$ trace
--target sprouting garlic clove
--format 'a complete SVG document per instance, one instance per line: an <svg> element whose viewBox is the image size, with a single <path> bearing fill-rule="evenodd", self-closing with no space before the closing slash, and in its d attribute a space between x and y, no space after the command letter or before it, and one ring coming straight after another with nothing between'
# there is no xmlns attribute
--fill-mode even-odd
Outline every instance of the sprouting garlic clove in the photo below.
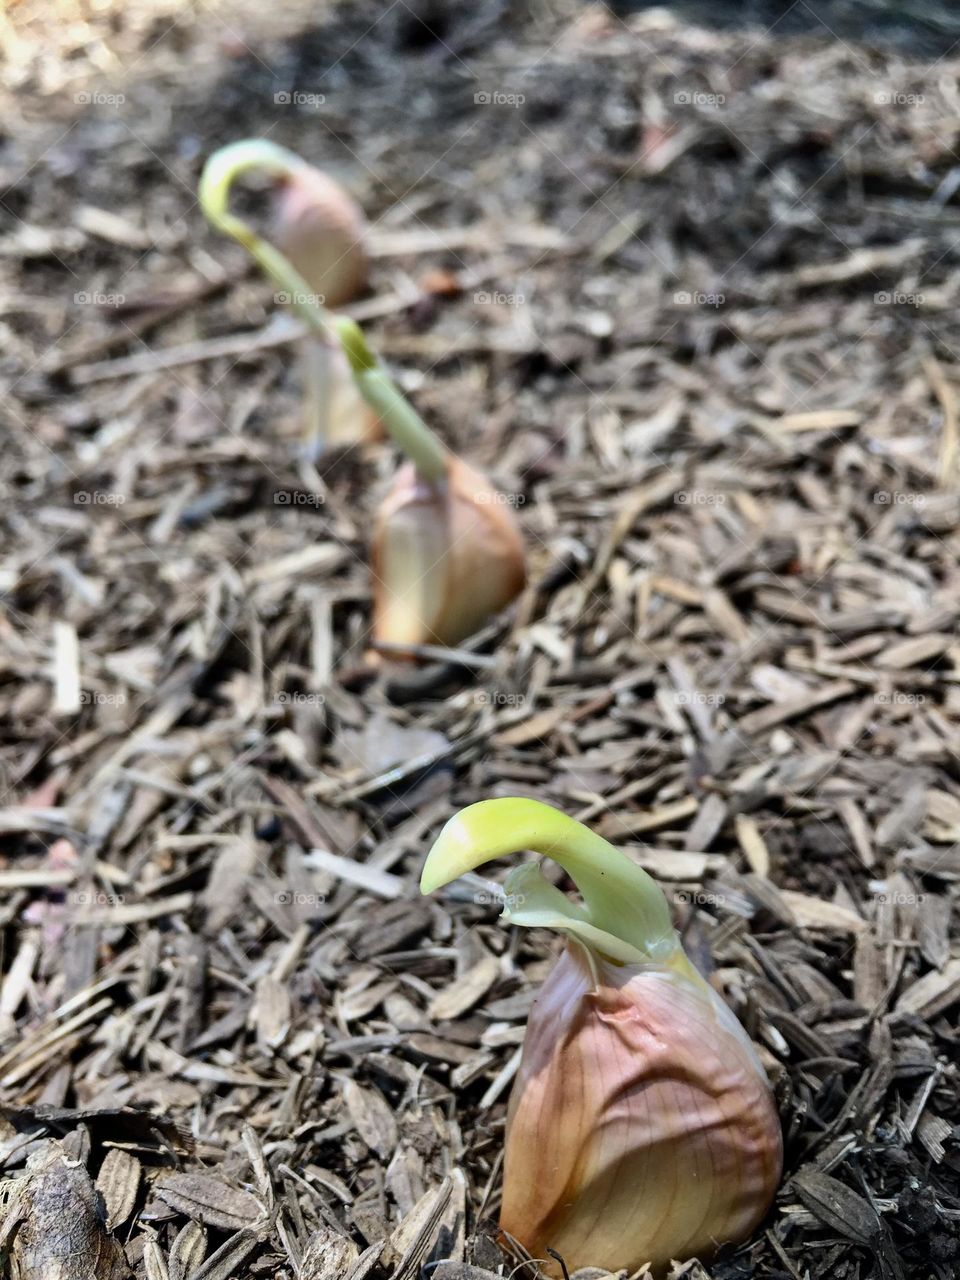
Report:
<svg viewBox="0 0 960 1280"><path fill-rule="evenodd" d="M276 180L271 237L279 249L317 296L322 306L336 308L357 296L365 286L368 270L366 246L367 224L361 208L342 187L325 173L301 161Z"/></svg>
<svg viewBox="0 0 960 1280"><path fill-rule="evenodd" d="M561 1254L570 1272L588 1266L633 1272L649 1262L657 1273L671 1261L712 1255L720 1244L745 1240L764 1217L781 1175L781 1130L767 1083L750 1042L732 1014L707 985L659 965L615 965L572 941L545 983L531 1012L508 1117L501 1226L536 1258L547 1258L548 1247Z"/></svg>
<svg viewBox="0 0 960 1280"><path fill-rule="evenodd" d="M781 1176L782 1136L777 1111L760 1061L738 1020L685 957L660 887L633 861L589 829L547 805L519 797L476 803L450 818L425 860L421 891L432 892L491 859L525 849L553 858L571 877L583 898L579 905L546 880L534 862L515 866L504 883L504 920L519 927L557 929L570 940L532 1007L508 1113L501 1223L506 1235L518 1241L553 1276L562 1272L547 1250L560 1254L569 1273L586 1266L634 1272L649 1263L660 1276L671 1260L684 1261L745 1240L766 1214Z"/></svg>
<svg viewBox="0 0 960 1280"><path fill-rule="evenodd" d="M524 547L518 524L508 504L483 476L452 454L447 457L446 474L436 480L428 480L411 463L403 464L379 511L374 530L371 555L374 578L373 637L378 642L401 645L429 644L451 646L469 636L509 603L521 591L525 580Z"/></svg>

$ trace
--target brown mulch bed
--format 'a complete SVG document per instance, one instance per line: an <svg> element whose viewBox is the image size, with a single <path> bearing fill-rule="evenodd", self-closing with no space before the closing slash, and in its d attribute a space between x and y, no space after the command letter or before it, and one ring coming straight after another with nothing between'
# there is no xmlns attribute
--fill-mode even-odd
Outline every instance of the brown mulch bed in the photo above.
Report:
<svg viewBox="0 0 960 1280"><path fill-rule="evenodd" d="M580 6L361 4L183 11L158 3L64 9L57 28L31 3L4 19L0 415L0 1258L13 1276L41 1277L68 1224L76 1279L456 1280L514 1267L494 1242L504 1115L528 1007L558 943L502 930L487 872L423 902L416 881L429 842L453 810L482 796L531 794L591 823L661 880L689 947L754 1034L781 1100L788 1163L776 1206L754 1240L683 1276L947 1279L960 1267L960 929L960 643L959 58L924 64L839 41L685 27L658 10L623 22ZM298 459L295 327L236 248L206 230L193 196L202 160L217 144L265 132L340 175L375 223L371 294L353 308L422 411L515 502L529 545L532 584L510 613L444 661L374 669L367 652L369 519L396 460L389 446L308 465Z"/></svg>

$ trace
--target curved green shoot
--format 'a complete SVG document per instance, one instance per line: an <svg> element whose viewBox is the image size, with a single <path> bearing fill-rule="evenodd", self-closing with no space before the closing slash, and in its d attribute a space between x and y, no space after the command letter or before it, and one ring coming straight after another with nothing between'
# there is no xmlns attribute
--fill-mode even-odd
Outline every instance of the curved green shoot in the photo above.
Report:
<svg viewBox="0 0 960 1280"><path fill-rule="evenodd" d="M525 864L512 870L506 879L503 919L517 926L559 929L593 950L623 964L661 963L693 973L674 930L665 897L655 881L624 854L588 828L545 804L520 797L480 801L449 819L426 858L421 879L421 892L430 893L490 860L527 849L552 859L572 877L584 900L581 908L545 880L535 864Z"/></svg>

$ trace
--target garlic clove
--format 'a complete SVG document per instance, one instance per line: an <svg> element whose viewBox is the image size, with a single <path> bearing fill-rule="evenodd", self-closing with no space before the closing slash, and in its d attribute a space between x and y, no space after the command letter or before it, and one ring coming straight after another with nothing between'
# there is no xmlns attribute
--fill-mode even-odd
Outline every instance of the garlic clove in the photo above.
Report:
<svg viewBox="0 0 960 1280"><path fill-rule="evenodd" d="M318 297L320 305L333 309L357 296L365 286L368 270L366 247L367 225L362 210L347 192L329 176L300 160L276 180L271 232L273 242Z"/></svg>
<svg viewBox="0 0 960 1280"><path fill-rule="evenodd" d="M546 1251L557 1251L570 1273L585 1266L634 1272L649 1263L659 1275L671 1261L712 1254L721 1244L742 1242L763 1219L778 1185L782 1164L782 1136L777 1112L759 1057L734 1015L685 957L659 886L627 856L582 825L536 800L513 798L479 802L456 814L445 826L424 862L420 889L429 893L491 859L527 848L552 858L572 877L584 900L578 906L547 881L535 864L520 864L506 877L503 919L510 924L558 929L570 940L532 1007L508 1113L501 1223L505 1233L520 1242L552 1276L561 1273Z"/></svg>
<svg viewBox="0 0 960 1280"><path fill-rule="evenodd" d="M430 644L452 646L469 636L516 597L525 583L523 538L510 507L485 478L454 455L447 455L445 474L436 480L427 479L412 463L403 464L377 515L372 544L374 582L373 639L390 644Z"/></svg>
<svg viewBox="0 0 960 1280"><path fill-rule="evenodd" d="M623 966L607 961L572 941L545 983L531 1013L508 1116L501 1226L536 1258L546 1258L549 1247L561 1255L570 1272L588 1266L633 1272L648 1263L658 1271L674 1260L711 1256L721 1244L746 1239L765 1215L781 1174L780 1125L763 1072L741 1026L709 987L661 966Z"/></svg>

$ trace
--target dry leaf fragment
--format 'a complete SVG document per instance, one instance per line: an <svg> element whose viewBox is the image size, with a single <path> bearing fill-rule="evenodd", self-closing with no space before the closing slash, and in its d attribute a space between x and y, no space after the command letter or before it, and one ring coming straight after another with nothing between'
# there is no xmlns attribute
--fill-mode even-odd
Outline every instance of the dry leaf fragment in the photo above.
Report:
<svg viewBox="0 0 960 1280"><path fill-rule="evenodd" d="M380 1092L371 1086L361 1087L353 1079L345 1079L342 1086L345 1103L352 1122L363 1141L377 1154L385 1158L390 1156L397 1144L399 1136L393 1112Z"/></svg>
<svg viewBox="0 0 960 1280"><path fill-rule="evenodd" d="M855 912L841 905L811 896L797 891L783 890L780 895L799 927L841 932L860 933L868 929L867 922Z"/></svg>
<svg viewBox="0 0 960 1280"><path fill-rule="evenodd" d="M953 641L954 637L948 634L929 634L904 640L892 646L875 660L879 667L891 670L902 670L915 666L926 664L941 656Z"/></svg>
<svg viewBox="0 0 960 1280"><path fill-rule="evenodd" d="M524 745L530 742L546 737L555 730L562 720L568 716L570 710L562 705L538 712L516 724L495 734L492 739L493 745L499 748L505 748Z"/></svg>
<svg viewBox="0 0 960 1280"><path fill-rule="evenodd" d="M128 1219L134 1208L140 1183L141 1169L139 1161L130 1153L119 1148L112 1148L106 1154L96 1181L96 1186L104 1202L107 1229L112 1231Z"/></svg>
<svg viewBox="0 0 960 1280"><path fill-rule="evenodd" d="M203 898L203 904L206 910L206 933L214 936L231 918L240 905L247 881L257 862L257 851L253 841L239 840L225 846L218 852L213 864Z"/></svg>
<svg viewBox="0 0 960 1280"><path fill-rule="evenodd" d="M265 1232L247 1228L234 1234L222 1245L195 1271L190 1274L189 1280L235 1280L239 1273L237 1269L246 1257L266 1239Z"/></svg>
<svg viewBox="0 0 960 1280"><path fill-rule="evenodd" d="M453 1190L453 1179L449 1176L443 1183L427 1192L392 1234L388 1245L393 1254L399 1257L393 1275L393 1280L410 1280L419 1273L419 1268L440 1227Z"/></svg>
<svg viewBox="0 0 960 1280"><path fill-rule="evenodd" d="M211 1176L198 1174L172 1174L156 1186L156 1193L161 1200L175 1210L197 1221L228 1231L237 1231L258 1222L266 1216L259 1201L249 1193L230 1186Z"/></svg>
<svg viewBox="0 0 960 1280"><path fill-rule="evenodd" d="M837 1179L813 1169L805 1169L792 1180L802 1204L821 1222L847 1239L870 1245L878 1242L881 1232L879 1220L876 1212L866 1200Z"/></svg>
<svg viewBox="0 0 960 1280"><path fill-rule="evenodd" d="M4 1224L2 1236L13 1236L10 1256L11 1280L123 1280L130 1280L130 1271L119 1243L107 1234L97 1210L97 1198L92 1180L83 1165L68 1159L61 1143L51 1139L27 1159L27 1177L19 1181L17 1200Z"/></svg>
<svg viewBox="0 0 960 1280"><path fill-rule="evenodd" d="M150 1240L145 1243L143 1251L143 1262L147 1280L170 1280L170 1275L166 1261L160 1248L156 1241Z"/></svg>
<svg viewBox="0 0 960 1280"><path fill-rule="evenodd" d="M170 1280L184 1280L198 1269L206 1256L207 1246L207 1233L202 1224L196 1221L190 1221L178 1234L170 1251L169 1264Z"/></svg>
<svg viewBox="0 0 960 1280"><path fill-rule="evenodd" d="M411 1212L425 1192L425 1170L423 1158L409 1143L400 1143L385 1173L385 1183L398 1207L400 1213L405 1215Z"/></svg>

